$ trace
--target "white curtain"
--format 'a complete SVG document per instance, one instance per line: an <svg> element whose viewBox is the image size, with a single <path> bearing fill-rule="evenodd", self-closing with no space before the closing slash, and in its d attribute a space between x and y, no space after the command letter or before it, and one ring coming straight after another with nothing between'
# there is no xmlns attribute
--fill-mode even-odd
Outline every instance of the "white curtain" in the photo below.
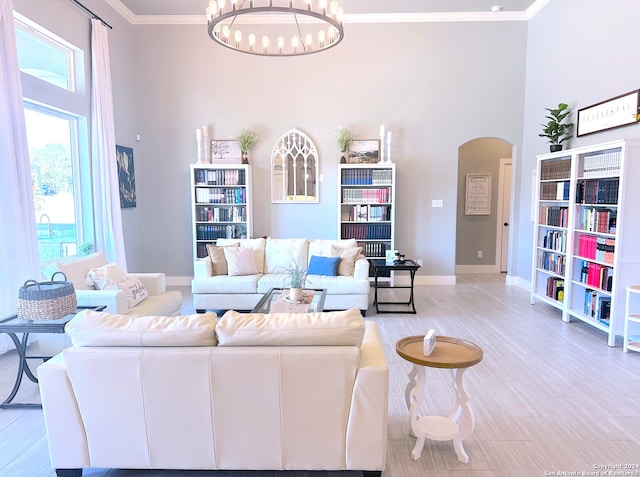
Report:
<svg viewBox="0 0 640 477"><path fill-rule="evenodd" d="M96 236L96 250L103 251L109 260L117 263L126 271L126 264L122 226L116 156L113 107L107 29L100 20L92 19L91 50L92 78L91 107L91 127L93 194L93 201Z"/></svg>
<svg viewBox="0 0 640 477"><path fill-rule="evenodd" d="M0 0L0 168L2 172L0 176L0 318L16 313L18 290L27 279L40 279L38 250L29 156L28 151L22 94L14 26L12 0ZM3 333L0 337L0 353L8 349L9 338Z"/></svg>

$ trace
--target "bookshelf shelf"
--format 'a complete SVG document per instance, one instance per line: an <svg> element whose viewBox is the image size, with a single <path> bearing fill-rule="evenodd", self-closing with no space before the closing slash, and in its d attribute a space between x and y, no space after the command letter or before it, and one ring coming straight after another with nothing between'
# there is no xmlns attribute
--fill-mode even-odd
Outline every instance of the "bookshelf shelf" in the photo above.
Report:
<svg viewBox="0 0 640 477"><path fill-rule="evenodd" d="M252 218L252 178L250 165L241 164L191 164L190 169L191 197L191 206L193 229L193 248L194 260L207 256L206 244L215 244L217 238L251 238L253 233Z"/></svg>
<svg viewBox="0 0 640 477"><path fill-rule="evenodd" d="M572 318L580 320L606 333L609 346L616 346L616 337L622 335L628 321L624 312L625 289L630 285L640 266L640 222L633 219L632 215L640 200L640 189L636 186L640 178L640 143L620 140L538 156L535 211L531 301L548 303L560 310L563 321L570 322ZM555 273L548 273L551 267Z"/></svg>
<svg viewBox="0 0 640 477"><path fill-rule="evenodd" d="M396 176L395 163L382 163L372 164L340 164L338 169L339 177L338 215L339 221L338 227L339 239L355 238L367 258L385 259L386 250L395 250L395 202Z"/></svg>
<svg viewBox="0 0 640 477"><path fill-rule="evenodd" d="M623 351L633 350L632 351L640 352L640 285L631 285L626 288L625 307L625 320L623 340Z"/></svg>

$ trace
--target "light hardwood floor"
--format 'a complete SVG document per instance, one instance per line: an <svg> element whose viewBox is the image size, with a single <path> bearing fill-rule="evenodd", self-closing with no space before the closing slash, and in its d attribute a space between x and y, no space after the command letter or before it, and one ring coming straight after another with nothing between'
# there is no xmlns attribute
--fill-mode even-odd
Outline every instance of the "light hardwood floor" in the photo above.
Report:
<svg viewBox="0 0 640 477"><path fill-rule="evenodd" d="M416 286L416 303L418 314L378 315L370 306L367 318L376 321L380 327L390 368L390 388L388 466L382 477L444 476L473 477L498 477L560 475L586 475L600 465L640 465L640 354L622 352L621 347L609 348L603 334L579 322L562 323L558 311L542 304L530 305L528 292L504 284L504 275L494 274L459 275L457 286ZM463 444L471 459L468 464L459 463L450 442L427 442L421 458L414 462L409 455L415 440L408 435L407 411L404 402L404 390L410 365L395 354L395 342L405 336L422 334L434 327L439 334L459 337L478 343L484 350L484 360L466 372L465 381L477 417L475 433ZM40 410L0 410L0 477L42 477L55 475L50 468L42 414ZM87 477L139 477L146 476L181 477L203 476L220 477L359 477L355 472L234 472L142 471L99 469L84 472ZM429 369L428 380L430 397L429 412L448 415L454 399L449 387L450 373ZM0 396L6 396L13 381L16 362L15 355L0 355ZM28 381L18 399L37 398L37 387ZM185 294L185 313L192 310L188 289L181 289ZM640 468L630 475L640 475Z"/></svg>

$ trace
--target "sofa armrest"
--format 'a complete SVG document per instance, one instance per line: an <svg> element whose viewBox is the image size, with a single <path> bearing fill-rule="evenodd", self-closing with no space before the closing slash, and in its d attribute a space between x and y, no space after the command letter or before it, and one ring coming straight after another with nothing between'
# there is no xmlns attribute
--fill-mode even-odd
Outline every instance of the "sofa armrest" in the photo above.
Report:
<svg viewBox="0 0 640 477"><path fill-rule="evenodd" d="M194 262L194 278L202 278L211 277L213 273L212 263L210 257L204 257Z"/></svg>
<svg viewBox="0 0 640 477"><path fill-rule="evenodd" d="M139 278L142 283L147 290L150 296L155 296L160 295L166 291L166 277L164 273L130 273L129 275Z"/></svg>
<svg viewBox="0 0 640 477"><path fill-rule="evenodd" d="M102 305L106 306L104 311L107 312L121 314L127 314L129 311L128 304L125 293L120 290L76 290L77 302L78 306L97 306Z"/></svg>
<svg viewBox="0 0 640 477"><path fill-rule="evenodd" d="M354 272L353 277L357 279L367 279L368 281L369 275L369 267L370 269L369 261L365 257L361 258L358 258L355 263Z"/></svg>
<svg viewBox="0 0 640 477"><path fill-rule="evenodd" d="M347 432L347 464L349 468L368 470L384 470L386 466L388 414L389 371L379 330L375 322L366 321L365 334L360 349L360 363L353 390L352 403Z"/></svg>

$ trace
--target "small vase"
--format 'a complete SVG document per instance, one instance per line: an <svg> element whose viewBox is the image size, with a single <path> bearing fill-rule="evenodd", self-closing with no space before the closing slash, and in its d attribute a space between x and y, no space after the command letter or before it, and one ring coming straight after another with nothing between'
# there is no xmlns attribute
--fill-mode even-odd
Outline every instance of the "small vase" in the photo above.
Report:
<svg viewBox="0 0 640 477"><path fill-rule="evenodd" d="M346 159L345 154L346 156L346 151L341 151L341 156L340 163L342 164L346 164Z"/></svg>
<svg viewBox="0 0 640 477"><path fill-rule="evenodd" d="M563 147L562 144L553 144L551 145L550 146L550 152L556 152L561 151Z"/></svg>
<svg viewBox="0 0 640 477"><path fill-rule="evenodd" d="M242 164L249 164L247 152L243 152L242 155Z"/></svg>
<svg viewBox="0 0 640 477"><path fill-rule="evenodd" d="M293 301L300 301L302 300L304 296L303 289L301 288L290 288L289 293L289 298Z"/></svg>

